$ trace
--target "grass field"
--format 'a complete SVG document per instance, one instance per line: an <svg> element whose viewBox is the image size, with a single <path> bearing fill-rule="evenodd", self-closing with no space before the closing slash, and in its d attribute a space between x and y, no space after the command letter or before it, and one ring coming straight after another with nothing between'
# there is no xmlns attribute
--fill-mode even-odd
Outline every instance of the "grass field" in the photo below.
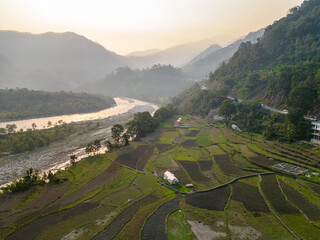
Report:
<svg viewBox="0 0 320 240"><path fill-rule="evenodd" d="M199 136L197 142L197 143L200 147L204 147L209 146L212 144L211 140L209 136Z"/></svg>
<svg viewBox="0 0 320 240"><path fill-rule="evenodd" d="M181 212L181 210L176 210L176 211L170 214L167 221L167 227L168 239L171 240L180 239L189 240L193 240L194 238L190 231L185 222L184 217Z"/></svg>

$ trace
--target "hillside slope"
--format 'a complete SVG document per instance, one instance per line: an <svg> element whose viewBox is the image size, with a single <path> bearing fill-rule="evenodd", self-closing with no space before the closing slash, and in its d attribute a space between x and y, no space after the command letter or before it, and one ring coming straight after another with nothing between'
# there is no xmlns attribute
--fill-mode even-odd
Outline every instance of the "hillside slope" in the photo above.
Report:
<svg viewBox="0 0 320 240"><path fill-rule="evenodd" d="M37 34L23 33L11 31L0 31L0 52L2 56L0 59L0 69L5 68L6 72L1 72L0 79L5 81L0 81L0 87L27 87L37 89L55 90L70 89L81 84L81 83L100 79L104 77L113 70L118 67L126 65L121 58L121 57L107 50L100 45L84 37L71 32L61 33L51 33Z"/></svg>
<svg viewBox="0 0 320 240"><path fill-rule="evenodd" d="M185 65L184 70L186 72L190 75L197 78L202 78L208 75L210 71L214 71L224 62L228 61L238 49L242 42L248 42L248 41L253 43L257 42L257 39L263 36L264 32L264 28L257 31L250 33L245 37L236 41L229 45L223 48L219 49L216 48L215 45L216 44L212 45L204 51L199 54Z"/></svg>
<svg viewBox="0 0 320 240"><path fill-rule="evenodd" d="M103 79L93 84L83 86L78 90L85 90L90 92L99 93L111 96L127 97L140 99L143 100L157 100L160 98L164 98L173 97L191 84L179 68L175 68L170 65L162 65L155 65L151 68L140 70L133 70L128 67L117 69L115 72L108 75Z"/></svg>
<svg viewBox="0 0 320 240"><path fill-rule="evenodd" d="M245 99L259 98L270 105L279 106L287 104L289 108L299 108L306 112L313 109L313 113L319 109L320 81L320 1L316 0L310 0L303 3L300 7L296 7L290 10L287 16L275 22L266 29L263 37L256 44L246 43L242 43L239 49L230 60L227 64L223 64L210 78L208 85L209 89L219 89L226 95L231 95Z"/></svg>

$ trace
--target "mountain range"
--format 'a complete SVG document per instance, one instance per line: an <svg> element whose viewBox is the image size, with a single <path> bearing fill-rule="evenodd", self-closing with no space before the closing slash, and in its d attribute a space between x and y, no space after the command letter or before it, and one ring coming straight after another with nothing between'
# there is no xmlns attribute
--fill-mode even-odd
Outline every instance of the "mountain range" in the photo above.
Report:
<svg viewBox="0 0 320 240"><path fill-rule="evenodd" d="M2 57L0 61L0 68L5 71L1 73L0 80L1 78L0 87L26 87L38 89L57 90L70 90L83 83L101 79L114 69L127 64L116 54L107 50L100 45L84 37L71 32L61 33L51 33L37 34L23 33L11 31L0 31L0 53Z"/></svg>
<svg viewBox="0 0 320 240"><path fill-rule="evenodd" d="M107 49L95 42L72 32L35 34L10 31L0 31L0 88L26 87L32 89L49 90L89 91L113 95L118 94L125 97L134 97L142 99L153 99L157 97L172 97L179 90L183 89L193 81L207 75L224 61L231 57L243 41L255 41L264 34L262 29L223 48L214 42L215 39L209 39L178 45L163 50L153 49L131 53L125 56L121 56ZM149 92L144 92L146 86L150 86L151 82L155 87L149 87ZM175 68L180 65L181 69L173 69L169 65ZM159 94L155 93L157 89L162 91ZM134 88L127 88L122 86L134 86ZM145 71L135 70L131 69L144 69ZM125 71L127 75L120 77ZM161 69L158 64L163 65Z"/></svg>
<svg viewBox="0 0 320 240"><path fill-rule="evenodd" d="M194 78L201 79L208 76L209 72L213 72L224 62L228 61L238 49L242 42L249 42L253 43L257 42L257 40L263 36L265 30L264 28L255 32L251 32L245 37L238 40L223 48L219 48L216 44L210 46L202 52L196 56L187 63L185 64L184 69L186 73Z"/></svg>

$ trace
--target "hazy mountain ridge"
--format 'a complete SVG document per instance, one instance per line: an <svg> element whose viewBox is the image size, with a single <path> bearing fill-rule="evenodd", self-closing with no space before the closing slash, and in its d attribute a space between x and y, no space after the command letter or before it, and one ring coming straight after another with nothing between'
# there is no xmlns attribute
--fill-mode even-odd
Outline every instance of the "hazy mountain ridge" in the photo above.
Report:
<svg viewBox="0 0 320 240"><path fill-rule="evenodd" d="M23 33L11 31L0 31L0 38L1 42L0 49L0 54L12 64L18 71L14 74L8 70L7 74L12 75L12 85L10 83L1 81L0 87L28 87L36 89L58 90L65 89L70 89L84 82L92 81L103 78L107 74L111 72L114 68L127 65L120 57L114 53L107 50L100 45L84 37L71 32L61 33L51 33L37 34Z"/></svg>
<svg viewBox="0 0 320 240"><path fill-rule="evenodd" d="M125 55L127 57L133 56L138 57L143 57L155 54L160 52L162 50L157 49L153 48L155 49L149 49L141 51L135 51Z"/></svg>
<svg viewBox="0 0 320 240"><path fill-rule="evenodd" d="M129 67L119 68L114 72L108 75L103 79L93 84L85 85L77 90L83 91L85 90L90 92L103 94L111 96L127 97L140 99L143 100L155 101L159 99L172 97L179 93L191 85L191 83L186 76L181 70L170 65L160 65L155 65L151 68L139 70L133 70Z"/></svg>
<svg viewBox="0 0 320 240"><path fill-rule="evenodd" d="M172 65L176 67L180 67L213 44L215 44L215 39L206 39L198 41L174 46L163 50L160 50L156 53L144 56L141 56L141 54L136 55L130 54L126 59L131 67L136 68L146 68L151 67L156 64L168 65L168 64Z"/></svg>
<svg viewBox="0 0 320 240"><path fill-rule="evenodd" d="M234 42L223 48L215 50L215 43L195 57L185 64L184 70L190 75L199 79L204 77L208 75L210 71L215 71L222 63L228 61L238 49L242 42L250 42L254 43L263 36L265 30L264 28L254 32L250 33L245 37Z"/></svg>
<svg viewBox="0 0 320 240"><path fill-rule="evenodd" d="M202 52L196 56L187 63L184 65L191 65L195 63L209 55L223 48L219 45L217 44L213 44L210 46Z"/></svg>

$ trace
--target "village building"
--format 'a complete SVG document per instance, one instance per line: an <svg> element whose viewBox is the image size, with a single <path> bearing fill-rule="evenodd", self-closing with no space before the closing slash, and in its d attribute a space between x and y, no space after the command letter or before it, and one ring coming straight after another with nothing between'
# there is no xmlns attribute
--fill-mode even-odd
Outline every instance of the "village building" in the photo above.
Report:
<svg viewBox="0 0 320 240"><path fill-rule="evenodd" d="M167 170L164 174L164 179L165 179L171 184L177 184L179 182L177 178L172 173L168 171Z"/></svg>
<svg viewBox="0 0 320 240"><path fill-rule="evenodd" d="M241 132L241 130L237 125L233 124L232 125L232 129L233 129L237 131Z"/></svg>
<svg viewBox="0 0 320 240"><path fill-rule="evenodd" d="M320 144L320 121L313 121L311 122L312 126L312 137L311 142L315 143Z"/></svg>

